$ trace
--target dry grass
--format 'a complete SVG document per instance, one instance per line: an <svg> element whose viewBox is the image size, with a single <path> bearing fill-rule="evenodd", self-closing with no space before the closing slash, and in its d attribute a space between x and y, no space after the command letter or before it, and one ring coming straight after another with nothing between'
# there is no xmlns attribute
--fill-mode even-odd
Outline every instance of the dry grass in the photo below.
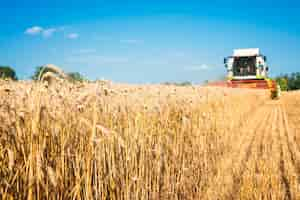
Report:
<svg viewBox="0 0 300 200"><path fill-rule="evenodd" d="M300 91L296 91L294 92L290 92L285 94L283 99L281 100L283 101L287 111L288 119L290 123L291 128L295 133L295 137L294 139L297 143L300 149L300 107Z"/></svg>
<svg viewBox="0 0 300 200"><path fill-rule="evenodd" d="M150 85L137 86L104 83L76 84L65 83L48 86L42 83L22 82L0 82L0 196L4 199L174 199L257 199L262 198L271 199L298 198L297 180L293 175L299 176L296 165L298 161L298 148L291 137L286 136L285 109L278 103L268 104L268 94L258 91L211 88Z"/></svg>
<svg viewBox="0 0 300 200"><path fill-rule="evenodd" d="M43 67L38 76L38 81L46 81L51 82L51 80L54 81L65 79L68 79L68 77L64 72L63 70L56 66L52 64L48 64ZM52 71L45 72L45 70L50 70Z"/></svg>

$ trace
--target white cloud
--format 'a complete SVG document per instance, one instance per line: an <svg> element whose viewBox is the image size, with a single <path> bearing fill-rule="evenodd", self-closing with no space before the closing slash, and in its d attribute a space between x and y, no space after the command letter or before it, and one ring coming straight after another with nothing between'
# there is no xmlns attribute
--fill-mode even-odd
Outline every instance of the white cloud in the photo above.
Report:
<svg viewBox="0 0 300 200"><path fill-rule="evenodd" d="M185 67L185 70L190 71L198 71L207 70L213 67L206 64L202 64L200 65L195 65L187 67Z"/></svg>
<svg viewBox="0 0 300 200"><path fill-rule="evenodd" d="M34 27L29 27L31 28L26 29L25 34L32 35L39 35L43 30L43 28L38 26L32 26Z"/></svg>
<svg viewBox="0 0 300 200"><path fill-rule="evenodd" d="M126 40L120 40L120 43L131 44L139 44L144 42L141 40L132 39L128 39Z"/></svg>
<svg viewBox="0 0 300 200"><path fill-rule="evenodd" d="M55 28L48 28L50 29L46 29L42 31L43 36L46 37L51 37L52 36L54 32L59 31Z"/></svg>
<svg viewBox="0 0 300 200"><path fill-rule="evenodd" d="M54 33L60 30L61 29L51 28L45 28L38 26L33 26L33 27L26 29L25 34L38 36L41 35L44 37L51 37L53 34Z"/></svg>
<svg viewBox="0 0 300 200"><path fill-rule="evenodd" d="M52 37L54 33L59 32L64 32L66 31L66 27L64 26L48 28L38 26L34 26L25 30L25 34L35 36L41 36L47 38ZM79 35L75 33L72 33L68 35L68 38L73 39L79 38L78 37Z"/></svg>
<svg viewBox="0 0 300 200"><path fill-rule="evenodd" d="M70 39L77 39L79 36L79 34L75 33L71 33L70 35L69 33L67 37Z"/></svg>

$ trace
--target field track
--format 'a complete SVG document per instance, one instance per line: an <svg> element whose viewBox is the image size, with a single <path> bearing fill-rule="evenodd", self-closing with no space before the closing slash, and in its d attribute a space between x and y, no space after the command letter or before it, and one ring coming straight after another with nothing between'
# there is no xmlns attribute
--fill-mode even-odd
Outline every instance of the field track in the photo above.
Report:
<svg viewBox="0 0 300 200"><path fill-rule="evenodd" d="M232 150L221 160L217 164L218 169L216 175L208 185L204 198L209 199L212 195L219 199L227 198L230 199L270 199L276 197L276 199L299 199L300 167L299 147L295 141L295 132L289 125L285 107L281 101L268 101L261 107L254 111L253 115L236 131L240 131L240 137L232 141ZM250 192L254 187L256 192ZM270 191L273 191L271 195Z"/></svg>

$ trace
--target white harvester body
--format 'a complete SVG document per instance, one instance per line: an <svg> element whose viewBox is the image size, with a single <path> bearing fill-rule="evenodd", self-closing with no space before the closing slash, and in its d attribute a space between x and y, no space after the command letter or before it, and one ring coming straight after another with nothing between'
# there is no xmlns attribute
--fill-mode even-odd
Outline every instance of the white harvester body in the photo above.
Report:
<svg viewBox="0 0 300 200"><path fill-rule="evenodd" d="M268 69L269 71L266 61L266 57L261 54L259 49L257 48L253 48L251 49L236 49L233 51L233 55L228 57L224 59L224 63L227 70L227 78L230 80L247 80L252 79L250 80L259 79L264 79L268 77Z"/></svg>

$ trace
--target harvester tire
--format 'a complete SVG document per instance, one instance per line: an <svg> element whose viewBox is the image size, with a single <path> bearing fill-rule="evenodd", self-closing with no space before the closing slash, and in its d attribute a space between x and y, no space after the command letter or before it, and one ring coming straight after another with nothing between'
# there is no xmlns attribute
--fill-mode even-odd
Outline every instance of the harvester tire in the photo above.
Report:
<svg viewBox="0 0 300 200"><path fill-rule="evenodd" d="M276 85L275 89L272 89L271 92L271 99L276 100L278 100L280 98L281 94L281 90L280 85Z"/></svg>

